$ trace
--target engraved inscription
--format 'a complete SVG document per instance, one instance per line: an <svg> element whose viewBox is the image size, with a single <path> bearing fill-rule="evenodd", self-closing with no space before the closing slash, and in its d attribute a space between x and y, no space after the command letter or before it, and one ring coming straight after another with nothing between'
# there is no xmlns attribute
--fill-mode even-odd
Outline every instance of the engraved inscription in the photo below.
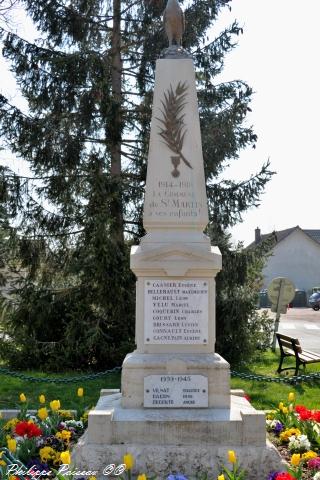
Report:
<svg viewBox="0 0 320 480"><path fill-rule="evenodd" d="M195 218L199 216L203 207L203 203L196 199L192 183L189 181L182 181L175 180L171 181L158 181L157 188L152 193L152 199L149 204L150 209L149 216L165 218L173 218L177 219L182 218Z"/></svg>
<svg viewBox="0 0 320 480"><path fill-rule="evenodd" d="M208 407L208 378L202 375L151 375L144 378L144 407L163 408L203 408Z"/></svg>
<svg viewBox="0 0 320 480"><path fill-rule="evenodd" d="M185 280L181 281L173 280L153 279L145 282L145 343L150 344L207 344L208 338L208 282L205 280Z"/></svg>

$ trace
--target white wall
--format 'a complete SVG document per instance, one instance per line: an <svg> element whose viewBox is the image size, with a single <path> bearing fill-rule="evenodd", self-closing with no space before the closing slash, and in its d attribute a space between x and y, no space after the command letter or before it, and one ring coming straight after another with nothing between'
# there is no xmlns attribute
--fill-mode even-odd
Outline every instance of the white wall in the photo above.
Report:
<svg viewBox="0 0 320 480"><path fill-rule="evenodd" d="M320 285L320 244L318 244L298 229L294 231L287 237L278 243L273 250L273 255L269 257L266 267L263 269L264 279L264 286L267 287L273 278L281 276L286 277L292 281L297 289L302 289L310 292L312 287Z"/></svg>

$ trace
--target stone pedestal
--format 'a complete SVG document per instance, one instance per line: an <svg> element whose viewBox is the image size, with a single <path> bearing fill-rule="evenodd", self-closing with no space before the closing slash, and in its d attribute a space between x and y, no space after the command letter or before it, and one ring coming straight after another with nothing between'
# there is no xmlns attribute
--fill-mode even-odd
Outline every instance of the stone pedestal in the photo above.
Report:
<svg viewBox="0 0 320 480"><path fill-rule="evenodd" d="M208 379L208 407L213 408L225 409L230 407L230 376L229 365L219 354L142 354L137 352L127 355L123 365L122 382L121 390L122 394L121 406L125 408L142 408L144 405L144 378L151 375L201 375Z"/></svg>
<svg viewBox="0 0 320 480"><path fill-rule="evenodd" d="M121 393L101 397L96 407L89 415L89 428L74 449L72 457L79 469L96 470L101 478L104 468L111 463L121 464L124 454L130 452L135 458L134 473L146 472L162 480L171 472L179 472L193 478L197 472L208 472L210 478L216 478L221 472L220 466L226 463L228 449L235 450L243 468L248 472L247 479L267 478L267 474L271 471L280 470L284 467L277 451L270 443L266 441L264 412L257 411L242 397L230 395L230 408L184 409L161 409L123 408L121 404Z"/></svg>
<svg viewBox="0 0 320 480"><path fill-rule="evenodd" d="M222 266L221 255L217 247L212 247L203 232L208 222L208 213L194 72L192 59L159 59L157 63L144 210L144 225L147 233L139 245L131 249L131 268L137 277L136 298L136 350L124 359L120 394L102 395L95 409L90 412L88 430L74 450L73 460L78 467L101 471L110 463L121 463L123 454L130 452L135 456L137 473L157 474L162 479L171 472L180 472L193 476L198 472L208 472L211 476L220 473L219 464L226 462L228 449L235 450L243 466L248 468L248 480L266 477L270 470L280 468L280 456L266 441L264 413L257 411L243 398L230 394L230 366L215 350L215 278Z"/></svg>

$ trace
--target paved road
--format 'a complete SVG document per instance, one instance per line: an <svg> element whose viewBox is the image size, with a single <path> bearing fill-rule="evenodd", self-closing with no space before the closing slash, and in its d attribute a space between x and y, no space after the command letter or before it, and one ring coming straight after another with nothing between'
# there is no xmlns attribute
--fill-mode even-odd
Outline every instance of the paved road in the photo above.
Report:
<svg viewBox="0 0 320 480"><path fill-rule="evenodd" d="M317 312L310 308L291 308L293 309L288 309L286 314L282 314L280 318L279 332L299 339L302 346L302 348L320 353L320 311ZM273 319L276 315L269 310L270 315Z"/></svg>

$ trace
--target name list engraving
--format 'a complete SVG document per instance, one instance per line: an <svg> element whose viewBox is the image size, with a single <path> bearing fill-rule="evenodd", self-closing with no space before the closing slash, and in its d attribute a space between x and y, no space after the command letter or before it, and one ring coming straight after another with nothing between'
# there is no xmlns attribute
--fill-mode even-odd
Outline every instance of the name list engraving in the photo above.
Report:
<svg viewBox="0 0 320 480"><path fill-rule="evenodd" d="M144 328L145 344L207 344L208 340L208 282L205 280L185 280L181 281L173 280L145 280L145 310L144 314L145 322Z"/></svg>
<svg viewBox="0 0 320 480"><path fill-rule="evenodd" d="M204 408L208 407L208 378L202 375L151 375L144 378L144 407L163 408Z"/></svg>

